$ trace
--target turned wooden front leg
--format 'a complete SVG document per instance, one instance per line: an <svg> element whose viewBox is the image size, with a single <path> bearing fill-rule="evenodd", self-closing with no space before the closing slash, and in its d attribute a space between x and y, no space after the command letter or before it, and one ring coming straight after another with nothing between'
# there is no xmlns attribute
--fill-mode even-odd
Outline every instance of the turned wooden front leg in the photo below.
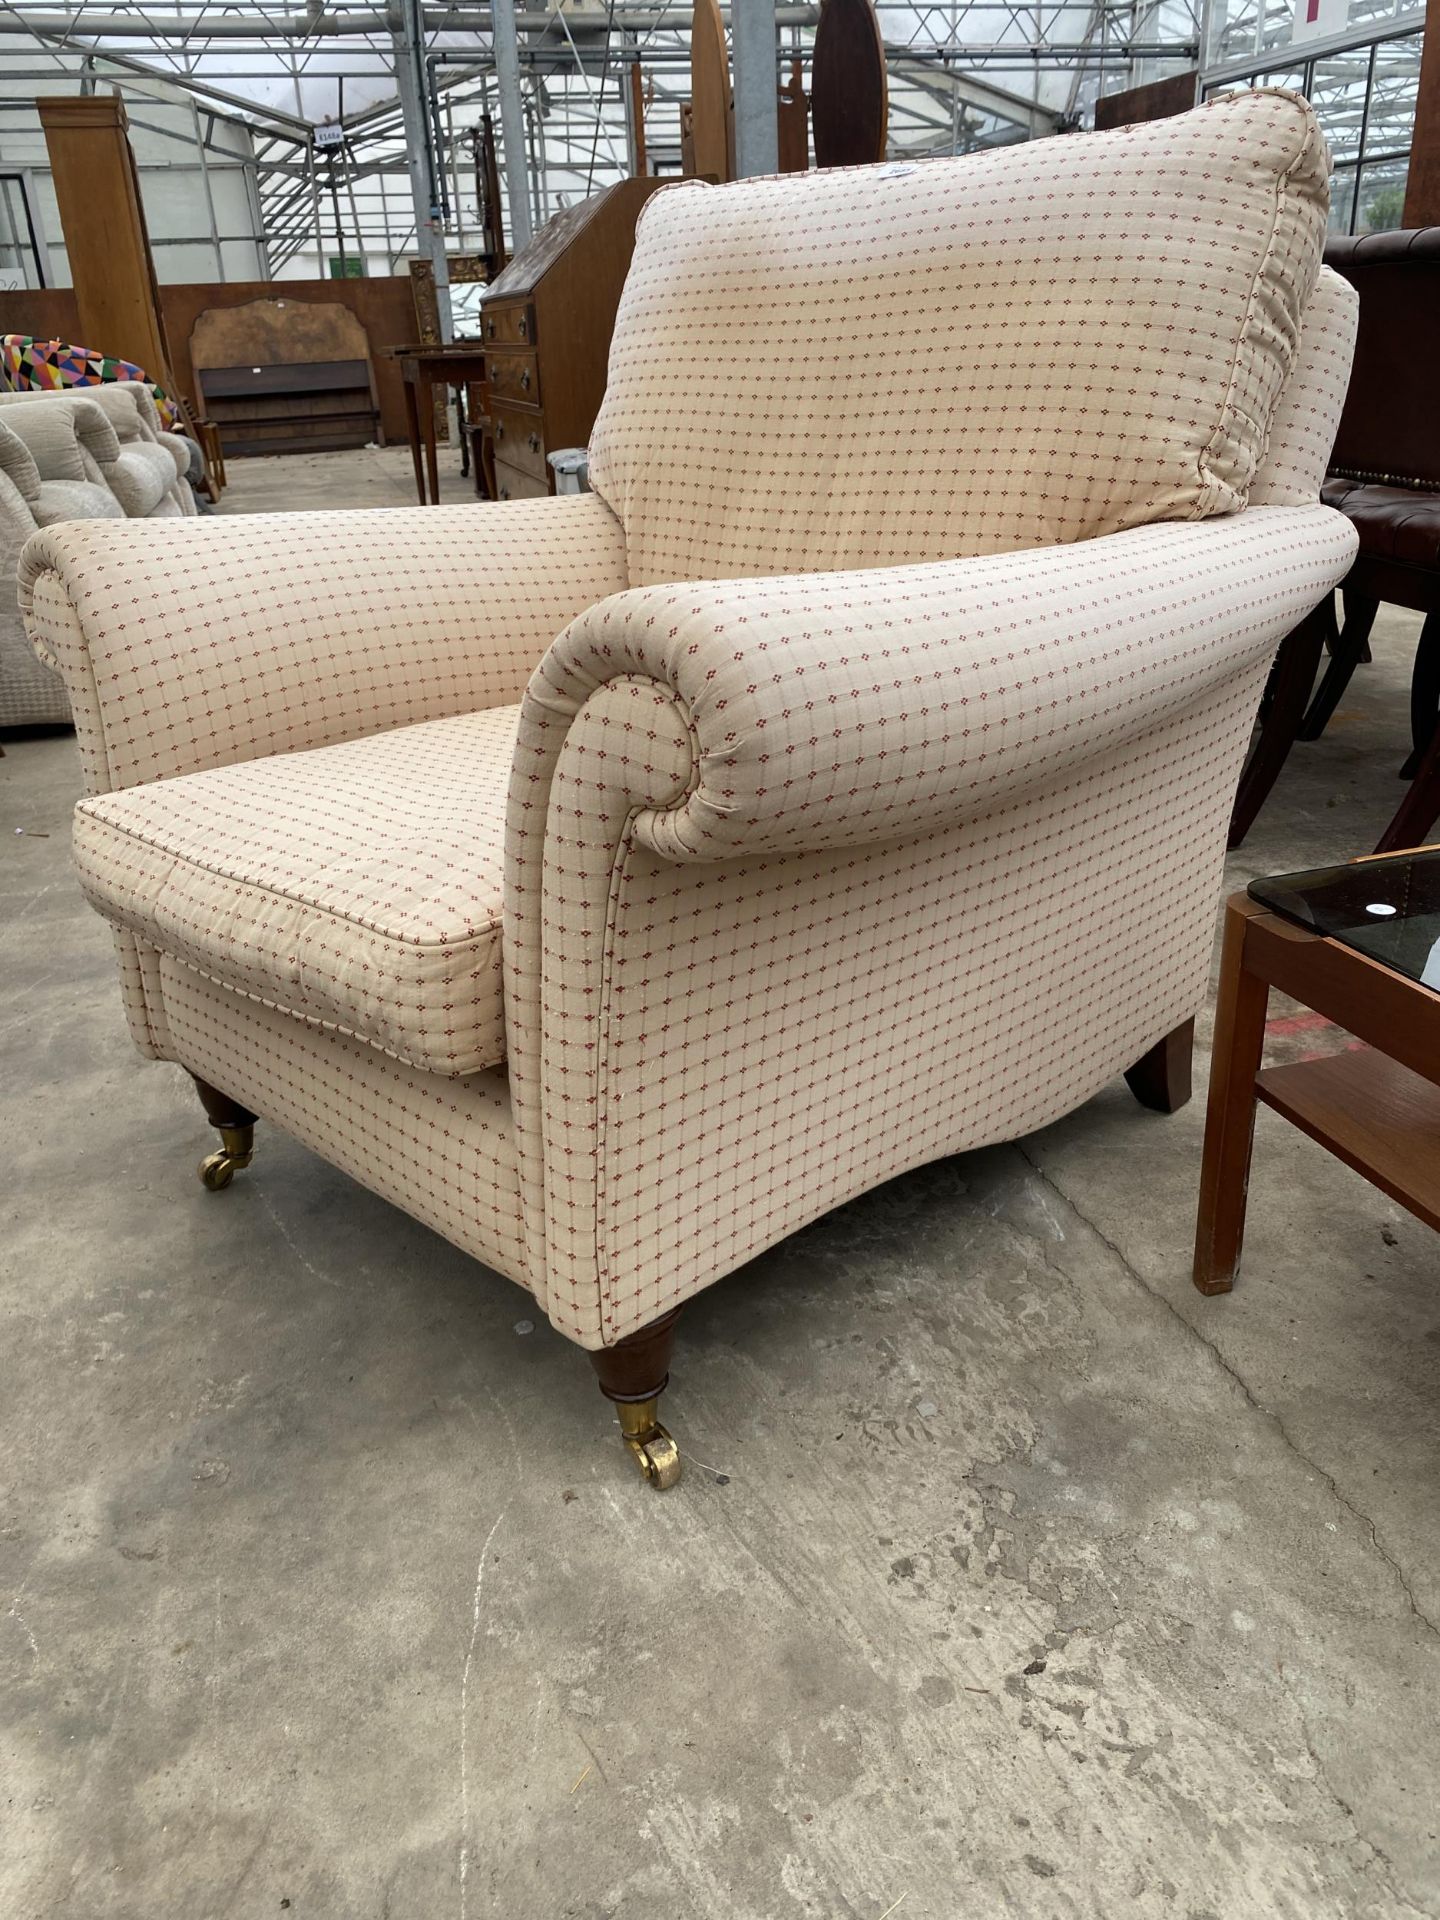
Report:
<svg viewBox="0 0 1440 1920"><path fill-rule="evenodd" d="M1240 903L1233 901L1226 908L1220 987L1216 1013L1193 1275L1195 1287L1207 1295L1231 1290L1242 1248L1256 1104L1255 1081L1262 1059L1269 988L1266 980L1246 968L1247 917Z"/></svg>
<svg viewBox="0 0 1440 1920"><path fill-rule="evenodd" d="M192 1078L209 1121L216 1129L241 1128L255 1125L258 1116L233 1101L229 1096L192 1074Z"/></svg>

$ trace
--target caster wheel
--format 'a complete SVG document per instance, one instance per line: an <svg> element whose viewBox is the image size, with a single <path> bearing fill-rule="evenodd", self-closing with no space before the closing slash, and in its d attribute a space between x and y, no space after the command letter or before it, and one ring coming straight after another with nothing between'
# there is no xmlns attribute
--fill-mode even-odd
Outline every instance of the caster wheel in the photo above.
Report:
<svg viewBox="0 0 1440 1920"><path fill-rule="evenodd" d="M223 1190L231 1184L236 1168L236 1162L230 1154L223 1150L219 1150L203 1159L198 1168L199 1178L206 1189L213 1192Z"/></svg>
<svg viewBox="0 0 1440 1920"><path fill-rule="evenodd" d="M657 1424L646 1438L626 1436L626 1443L642 1475L649 1484L658 1490L666 1490L677 1484L681 1477L681 1462L677 1446L667 1431Z"/></svg>

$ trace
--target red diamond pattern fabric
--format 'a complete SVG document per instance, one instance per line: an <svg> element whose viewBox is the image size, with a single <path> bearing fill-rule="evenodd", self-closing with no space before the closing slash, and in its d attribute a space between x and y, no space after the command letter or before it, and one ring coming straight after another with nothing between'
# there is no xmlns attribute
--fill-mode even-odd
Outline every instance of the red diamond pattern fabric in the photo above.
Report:
<svg viewBox="0 0 1440 1920"><path fill-rule="evenodd" d="M501 958L504 806L519 708L503 707L404 728L304 753L270 757L86 800L76 812L73 854L82 887L96 909L148 946L175 956L209 978L310 1023L353 1035L425 1071L456 1077L502 1062L505 1053Z"/></svg>
<svg viewBox="0 0 1440 1920"><path fill-rule="evenodd" d="M1318 267L1328 199L1326 154L1311 108L1294 94L1247 90L1166 121L967 156L748 181L720 189L689 182L655 194L645 207L612 341L608 389L591 441L591 481L625 523L631 584L900 564L1071 542L1163 519L1196 519L1244 507Z"/></svg>

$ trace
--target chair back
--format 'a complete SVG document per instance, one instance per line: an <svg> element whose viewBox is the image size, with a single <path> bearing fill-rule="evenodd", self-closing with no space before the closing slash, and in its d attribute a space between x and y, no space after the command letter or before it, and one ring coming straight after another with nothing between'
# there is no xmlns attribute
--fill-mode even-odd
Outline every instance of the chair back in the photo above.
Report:
<svg viewBox="0 0 1440 1920"><path fill-rule="evenodd" d="M1256 90L1221 97L1192 113L1104 133L1056 137L962 158L881 164L711 187L692 181L657 192L645 206L612 341L608 390L591 442L591 482L624 522L633 583L891 565L1059 544L1160 519L1197 519L1245 506L1318 270L1328 201L1326 152L1309 104L1289 93Z"/></svg>
<svg viewBox="0 0 1440 1920"><path fill-rule="evenodd" d="M1330 467L1331 473L1354 480L1440 492L1440 350L1440 226L1332 239L1325 248L1325 261L1354 286L1359 297L1359 327L1351 378Z"/></svg>

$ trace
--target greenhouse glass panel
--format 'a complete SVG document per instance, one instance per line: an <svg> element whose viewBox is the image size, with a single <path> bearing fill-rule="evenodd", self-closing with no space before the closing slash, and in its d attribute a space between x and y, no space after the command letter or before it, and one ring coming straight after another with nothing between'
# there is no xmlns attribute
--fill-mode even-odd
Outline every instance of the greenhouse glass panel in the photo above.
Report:
<svg viewBox="0 0 1440 1920"><path fill-rule="evenodd" d="M1358 233L1389 231L1402 227L1409 158L1375 163L1364 167L1360 171L1353 230Z"/></svg>

